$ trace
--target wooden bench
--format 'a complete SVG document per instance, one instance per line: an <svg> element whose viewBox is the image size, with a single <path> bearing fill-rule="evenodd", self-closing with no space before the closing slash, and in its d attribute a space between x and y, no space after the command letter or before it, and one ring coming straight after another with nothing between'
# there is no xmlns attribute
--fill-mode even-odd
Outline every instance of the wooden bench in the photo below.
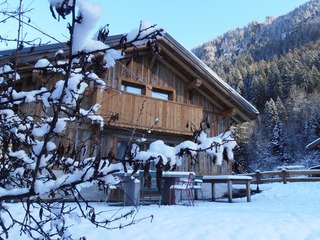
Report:
<svg viewBox="0 0 320 240"><path fill-rule="evenodd" d="M212 197L212 201L216 201L215 194L215 184L220 183L227 183L228 193L228 200L231 204L232 198L233 184L245 184L246 186L246 190L247 202L251 202L251 196L250 183L252 179L252 177L247 176L227 175L206 175L204 176L203 177L203 182L206 183L211 183Z"/></svg>

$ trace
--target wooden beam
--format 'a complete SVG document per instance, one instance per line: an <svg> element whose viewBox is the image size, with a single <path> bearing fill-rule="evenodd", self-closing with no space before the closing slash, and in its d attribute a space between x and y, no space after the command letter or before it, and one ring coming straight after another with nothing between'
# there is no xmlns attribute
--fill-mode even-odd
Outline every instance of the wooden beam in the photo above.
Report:
<svg viewBox="0 0 320 240"><path fill-rule="evenodd" d="M220 92L213 87L212 84L219 84L218 82L214 83L209 80L209 82L205 81L202 81L202 86L206 88L213 94L223 102L227 107L227 108L233 108L237 109L237 115L240 117L232 116L233 119L237 119L237 123L242 117L241 123L244 119L246 121L251 121L251 120L245 113L245 112L240 111L230 100L228 92L226 95L225 95ZM178 64L183 68L196 79L201 79L201 78L195 70L194 70L175 55L169 49L164 46L161 46L162 52L164 52ZM200 90L200 88L196 88L197 91L202 93L206 98L217 106L222 110L226 108L226 107L224 107L211 97L207 94ZM189 79L181 78L188 83L189 83L190 79ZM183 75L180 73L181 74L176 74L179 76ZM174 69L172 65L170 69ZM170 65L169 63L168 65L165 66L169 67ZM179 71L177 71L172 70L176 73Z"/></svg>
<svg viewBox="0 0 320 240"><path fill-rule="evenodd" d="M188 83L189 81L189 79L180 72L175 69L172 65L167 62L167 61L160 57L157 57L158 60L172 71L184 81ZM199 88L195 88L196 90L197 91L202 95L208 100L216 106L221 109L224 109L221 104L220 104L207 94L198 87ZM203 85L204 81L199 78L198 78L194 81L201 81L201 85Z"/></svg>
<svg viewBox="0 0 320 240"><path fill-rule="evenodd" d="M197 91L202 95L209 101L213 104L220 109L223 109L223 106L219 103L216 101L211 97L199 88L197 88L196 91Z"/></svg>
<svg viewBox="0 0 320 240"><path fill-rule="evenodd" d="M221 113L221 115L223 118L235 116L237 112L235 108L231 108Z"/></svg>
<svg viewBox="0 0 320 240"><path fill-rule="evenodd" d="M187 77L177 70L170 64L162 58L161 57L157 57L158 60L168 68L172 71L184 81L187 82L191 81L187 78Z"/></svg>
<svg viewBox="0 0 320 240"><path fill-rule="evenodd" d="M231 118L236 124L240 124L244 122L239 119L240 118L235 117L231 117Z"/></svg>
<svg viewBox="0 0 320 240"><path fill-rule="evenodd" d="M153 55L151 60L150 63L149 69L151 70L152 69L157 58L157 55Z"/></svg>
<svg viewBox="0 0 320 240"><path fill-rule="evenodd" d="M209 101L217 107L218 107L219 110L223 110L224 108L223 106L207 94L204 92L199 88L197 88L196 91L197 91L202 95ZM232 120L239 124L240 123L244 122L241 120L236 116L238 114L236 113L240 114L238 115L247 120L248 122L251 121L247 116L239 112L238 113L236 109L237 108L230 108L233 109L234 109L234 115L230 115ZM230 111L230 109L221 113L215 113L223 117L225 116L222 116L224 112Z"/></svg>
<svg viewBox="0 0 320 240"><path fill-rule="evenodd" d="M201 85L205 87L216 96L230 108L235 108L235 106L222 94L212 87L213 86L205 81L202 81L202 83ZM183 67L183 68L197 79L201 79L196 73L179 59L171 52L166 48L167 47L162 46L162 51L163 51L176 62ZM221 106L221 104L218 104L217 101L213 100L213 99L198 88L196 89L203 94L205 96L213 103L221 109L223 109ZM249 118L243 114L241 115L240 111L238 114L247 119Z"/></svg>
<svg viewBox="0 0 320 240"><path fill-rule="evenodd" d="M202 81L201 79L197 79L193 81L186 85L186 90L188 91L192 90L196 88L198 88L202 85Z"/></svg>
<svg viewBox="0 0 320 240"><path fill-rule="evenodd" d="M196 74L194 70L193 70L184 63L168 49L166 47L162 46L161 47L162 51L164 52L172 59L188 72L195 78L201 79L200 78L200 77Z"/></svg>
<svg viewBox="0 0 320 240"><path fill-rule="evenodd" d="M212 87L212 86L205 82L203 82L203 85L211 92L220 99L230 108L235 108L237 110L237 114L247 121L251 121L251 120L246 114L241 111L239 111L239 109L225 97L219 92Z"/></svg>
<svg viewBox="0 0 320 240"><path fill-rule="evenodd" d="M213 88L210 84L204 81L203 84L204 88L205 87L213 94L217 97L223 102L230 108L233 108L234 107L232 103L223 95L217 90Z"/></svg>

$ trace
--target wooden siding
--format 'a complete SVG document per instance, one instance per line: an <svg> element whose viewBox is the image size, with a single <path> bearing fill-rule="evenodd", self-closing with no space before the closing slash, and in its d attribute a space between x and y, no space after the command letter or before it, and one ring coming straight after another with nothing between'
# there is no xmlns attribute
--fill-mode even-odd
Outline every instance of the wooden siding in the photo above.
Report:
<svg viewBox="0 0 320 240"><path fill-rule="evenodd" d="M190 104L200 106L206 111L217 112L216 106L215 106L207 99L198 92L196 91L188 91L187 86L193 79L185 78L182 72L178 74L176 70L174 70L175 66L171 66L171 68L164 64L164 60L156 60L154 64L150 65L151 60L149 55L141 55L138 59L132 60L127 59L117 63L114 67L108 69L104 77L107 87L119 90L120 85L122 80L135 82L139 84L167 89L170 89L175 92L175 99L172 99L179 103Z"/></svg>
<svg viewBox="0 0 320 240"><path fill-rule="evenodd" d="M188 119L181 119L185 122L189 120L194 123L196 127L199 127L199 118L202 119L204 113L208 115L211 122L211 134L215 135L221 132L222 119L219 115L219 109L211 102L197 91L194 89L188 89L188 84L194 80L184 75L186 72L177 72L174 62L170 64L163 59L155 58L155 60L147 54L141 55L136 59L126 59L119 62L113 67L108 69L104 77L107 87L113 89L120 90L121 81L127 81L143 85L147 91L158 86L161 89L168 90L173 92L172 101L179 105L180 104L189 105L190 108L200 108L203 110L195 122L191 117L187 116ZM125 120L131 122L132 120L136 121L136 117L126 113L122 118L129 116L130 118ZM108 110L107 116L115 112L114 109L109 110L105 107L104 110ZM180 130L173 127L169 128L172 130ZM149 128L153 123L148 122ZM177 119L178 116L170 115L173 117ZM115 93L111 92L108 97ZM139 109L136 105L135 111ZM141 107L142 103L140 101L139 106ZM143 128L147 128L146 124ZM168 124L164 127L167 128Z"/></svg>
<svg viewBox="0 0 320 240"><path fill-rule="evenodd" d="M210 100L216 97L204 93L195 86L190 88L190 84L194 81L201 81L187 71L176 62L164 57L151 56L140 51L139 57L134 59L129 57L119 62L113 67L108 69L104 77L108 90L97 95L96 99L103 104L99 112L104 117L106 123L112 114L119 113L119 119L109 125L119 128L133 129L137 122L137 129L146 130L150 128L154 123L156 118L160 119L154 128L159 134L165 134L160 138L165 141L172 136L178 137L188 136L192 137L192 132L186 126L187 121L192 122L197 129L204 115L208 115L209 121L211 125L210 132L212 137L224 131L230 124L228 118L223 118L222 113L221 106ZM190 159L185 159L182 164L177 169L183 171L192 171L203 175L231 173L232 163L224 161L221 166L215 165L210 157L206 154L200 154L198 164L192 166ZM120 91L122 82L133 83L143 86L145 90L143 95L138 95L126 93ZM172 101L166 101L152 98L150 93L153 88L157 88L167 90L173 92ZM117 133L113 135L113 141L108 148L117 149ZM142 108L142 116L139 115Z"/></svg>
<svg viewBox="0 0 320 240"><path fill-rule="evenodd" d="M121 93L120 91L110 90L107 92L103 92L103 97L101 111L106 122L108 122L111 114L119 114L119 120L115 121L111 126L133 128L137 122L137 129L149 129L158 117L159 121L153 129L160 132L188 135L192 135L190 129L186 128L186 124L189 120L198 127L203 117L203 109L200 107L192 105L183 104L171 101L167 101L144 96L126 93Z"/></svg>

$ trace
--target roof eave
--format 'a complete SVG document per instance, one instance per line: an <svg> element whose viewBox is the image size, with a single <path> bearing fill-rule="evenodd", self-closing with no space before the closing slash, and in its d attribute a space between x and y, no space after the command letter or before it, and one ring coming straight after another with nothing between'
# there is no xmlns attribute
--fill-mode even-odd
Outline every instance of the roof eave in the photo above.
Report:
<svg viewBox="0 0 320 240"><path fill-rule="evenodd" d="M238 93L224 81L211 69L205 64L196 56L190 51L185 48L176 40L170 35L167 32L166 35L161 39L173 48L180 53L181 56L188 59L198 70L200 72L204 75L204 79L208 81L208 83L212 84L216 87L228 98L232 99L233 104L236 105L239 110L244 113L249 118L246 120L253 120L257 118L260 113L257 109Z"/></svg>
<svg viewBox="0 0 320 240"><path fill-rule="evenodd" d="M316 148L320 148L320 138L317 139L310 143L306 146L306 149L310 151L313 150L318 149Z"/></svg>

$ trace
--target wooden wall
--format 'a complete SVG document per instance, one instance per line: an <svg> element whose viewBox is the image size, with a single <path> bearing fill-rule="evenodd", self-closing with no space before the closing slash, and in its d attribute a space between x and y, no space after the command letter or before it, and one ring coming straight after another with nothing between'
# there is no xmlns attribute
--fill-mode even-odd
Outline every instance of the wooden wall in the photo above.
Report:
<svg viewBox="0 0 320 240"><path fill-rule="evenodd" d="M173 91L174 100L168 102L172 103L172 108L168 110L174 113L176 108L177 112L180 108L175 103L179 103L189 105L195 108L202 108L202 113L196 117L192 118L190 114L185 117L191 117L188 119L181 119L184 121L191 121L198 127L200 122L199 122L198 118L202 118L204 114L208 115L212 125L211 134L215 135L221 132L221 118L216 114L217 110L215 106L201 94L194 90L188 91L186 87L188 83L183 79L181 75L177 74L160 61L152 59L148 54L140 56L138 59L127 59L117 63L114 67L109 69L105 75L105 80L109 88L120 90L121 81L131 81L146 86L147 89L152 89L153 87L157 87ZM160 101L156 103L169 106L171 105ZM104 96L104 104L109 105L106 100L108 96ZM200 112L196 109L195 115ZM176 121L180 120L176 117L174 117ZM155 104L150 100L151 104ZM137 105L141 106L141 102ZM139 109L136 106L135 110ZM191 82L194 79L190 79Z"/></svg>
<svg viewBox="0 0 320 240"><path fill-rule="evenodd" d="M138 83L155 86L162 87L166 89L173 89L176 93L176 99L173 100L181 103L192 104L204 107L205 110L210 111L214 111L214 106L207 100L203 96L196 92L190 92L186 90L187 82L180 77L171 70L161 62L157 60L151 65L151 61L149 55L145 55L136 60L124 60L121 62L117 63L115 67L110 68L105 75L105 79L108 87L115 88L119 89L119 85L123 79L127 80L131 80ZM187 79L191 81L195 79Z"/></svg>
<svg viewBox="0 0 320 240"><path fill-rule="evenodd" d="M108 69L104 76L107 87L106 91L100 93L100 90L87 92L87 97L84 101L89 106L93 103L98 102L103 105L97 114L101 114L107 124L112 114L119 113L119 119L112 124L116 127L120 127L132 129L137 122L138 129L149 129L154 123L157 117L159 121L154 128L157 132L166 134L167 139L170 134L174 135L187 136L193 135L186 126L188 120L198 127L205 113L207 114L211 123L211 135L216 135L222 131L224 124L220 116L216 114L216 107L205 97L195 90L187 90L187 84L195 79L188 79L187 74L183 73L180 74L173 70L174 66L170 68L165 64L164 60L159 60L158 57L152 57L148 54L142 54L137 59L127 58L118 63L113 67ZM149 96L137 95L120 92L121 82L125 80L138 83L144 85L149 89L156 87L172 91L174 98L170 101L156 99ZM190 164L190 160L185 160L178 170L187 171L194 171L198 174L209 174L230 172L230 166L224 162L222 166L215 166L209 156L203 154L199 159L199 164L194 166ZM93 140L87 141L89 127L81 129L75 127L69 129L68 135L68 139L75 141L79 145L85 145L89 150L89 143L92 145ZM23 110L31 115L42 115L42 109L36 104L27 104ZM22 89L26 89L32 85L30 81L38 81L41 77L35 74L23 83ZM104 144L109 145L111 149L117 146L114 141L114 137L107 136Z"/></svg>
<svg viewBox="0 0 320 240"><path fill-rule="evenodd" d="M193 79L186 79L184 73L179 73L166 65L163 59L161 61L146 54L141 56L137 59L126 59L118 63L107 71L105 75L105 80L109 89L96 97L102 100L101 113L107 123L112 114L119 113L119 119L110 125L117 127L132 129L137 122L137 129L149 129L154 123L156 118L160 118L154 130L160 133L184 136L188 136L192 135L190 129L186 128L187 120L191 122L198 128L204 115L208 115L211 126L210 133L212 137L224 131L227 122L224 122L222 117L218 115L216 107L206 98L193 88L193 90L187 89L187 84L195 80ZM224 161L221 166L215 165L210 157L206 154L199 155L199 164L191 165L190 160L185 159L182 165L177 169L183 171L193 171L199 174L225 174L231 172L231 165ZM131 94L120 91L122 81L130 82L145 86L146 91L144 95ZM151 97L147 92L154 87L172 91L174 98L170 101L156 99ZM116 135L113 135L113 144L109 144L113 149L116 145Z"/></svg>

